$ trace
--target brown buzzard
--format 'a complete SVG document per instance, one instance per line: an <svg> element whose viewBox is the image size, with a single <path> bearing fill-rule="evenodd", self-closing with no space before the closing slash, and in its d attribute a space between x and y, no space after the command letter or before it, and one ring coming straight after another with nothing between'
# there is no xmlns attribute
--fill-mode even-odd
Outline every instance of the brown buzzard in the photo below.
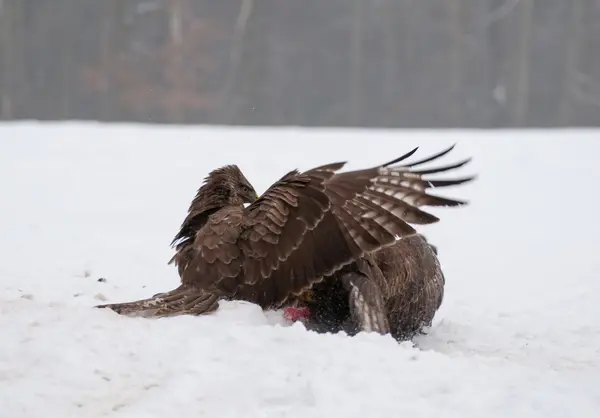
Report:
<svg viewBox="0 0 600 418"><path fill-rule="evenodd" d="M166 316L182 314L202 314L216 309L220 298L243 300L258 304L264 309L276 309L286 306L319 283L375 252L416 234L411 224L427 224L438 222L438 218L420 209L424 206L458 206L466 202L430 195L426 192L427 188L452 186L470 181L473 177L448 180L425 180L425 175L446 172L465 165L469 160L446 166L428 169L414 169L420 165L434 160L450 152L451 148L419 161L402 165L394 165L412 156L417 148L388 163L371 168L339 173L345 162L334 163L314 168L304 172L291 171L276 182L259 198L236 166L227 166L210 173L190 206L189 213L174 241L177 251L172 260L177 264L182 284L173 291L159 294L151 298L129 303L102 305L123 314L145 311L153 316ZM246 209L243 203L251 203Z"/></svg>

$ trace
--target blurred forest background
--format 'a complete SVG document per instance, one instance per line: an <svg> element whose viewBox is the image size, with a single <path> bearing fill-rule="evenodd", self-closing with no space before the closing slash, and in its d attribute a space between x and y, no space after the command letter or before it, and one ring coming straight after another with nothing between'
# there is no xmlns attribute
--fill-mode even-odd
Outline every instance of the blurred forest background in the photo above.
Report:
<svg viewBox="0 0 600 418"><path fill-rule="evenodd" d="M600 0L46 0L0 0L0 119L136 121L154 123L399 127L477 127L481 128L587 126L600 126Z"/></svg>

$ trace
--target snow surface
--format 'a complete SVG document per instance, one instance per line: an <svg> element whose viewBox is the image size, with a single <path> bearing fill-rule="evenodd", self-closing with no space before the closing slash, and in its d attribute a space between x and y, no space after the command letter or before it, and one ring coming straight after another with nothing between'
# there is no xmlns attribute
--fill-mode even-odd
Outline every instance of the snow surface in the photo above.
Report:
<svg viewBox="0 0 600 418"><path fill-rule="evenodd" d="M595 237L600 234L598 193L600 141L598 131L508 131L489 133L474 131L352 131L337 130L193 128L79 123L50 124L30 122L0 125L0 331L0 418L40 417L432 417L600 417L600 261ZM197 188L210 169L236 162L260 192L291 168L305 169L328 162L348 159L350 168L382 163L420 144L419 157L457 142L458 146L444 161L474 156L473 162L458 174L479 174L477 182L443 192L472 201L467 208L433 210L443 221L420 229L438 247L447 278L446 298L428 335L402 345L382 335L321 335L306 331L302 324L288 325L279 312L265 313L249 303L223 303L213 316L154 319L120 317L111 311L91 309L96 303L134 300L174 288L179 284L175 267L166 265L172 254L169 245Z"/></svg>

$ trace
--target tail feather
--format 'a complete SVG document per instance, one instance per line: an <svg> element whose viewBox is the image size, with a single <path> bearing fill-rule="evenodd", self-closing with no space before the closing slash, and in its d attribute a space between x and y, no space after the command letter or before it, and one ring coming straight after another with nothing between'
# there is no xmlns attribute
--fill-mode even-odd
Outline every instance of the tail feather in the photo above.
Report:
<svg viewBox="0 0 600 418"><path fill-rule="evenodd" d="M165 317L185 314L192 315L198 315L211 312L217 309L219 298L215 295L205 292L201 290L182 285L172 291L158 294L150 298L131 302L123 303L99 305L95 308L108 308L120 314L129 316L136 315L155 317Z"/></svg>

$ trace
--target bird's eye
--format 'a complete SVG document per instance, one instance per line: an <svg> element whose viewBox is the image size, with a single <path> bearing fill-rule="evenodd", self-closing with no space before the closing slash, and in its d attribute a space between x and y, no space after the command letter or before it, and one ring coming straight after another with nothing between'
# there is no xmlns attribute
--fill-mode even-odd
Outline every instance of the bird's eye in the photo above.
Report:
<svg viewBox="0 0 600 418"><path fill-rule="evenodd" d="M249 188L247 186L243 185L241 187L242 191L247 192L249 191Z"/></svg>

